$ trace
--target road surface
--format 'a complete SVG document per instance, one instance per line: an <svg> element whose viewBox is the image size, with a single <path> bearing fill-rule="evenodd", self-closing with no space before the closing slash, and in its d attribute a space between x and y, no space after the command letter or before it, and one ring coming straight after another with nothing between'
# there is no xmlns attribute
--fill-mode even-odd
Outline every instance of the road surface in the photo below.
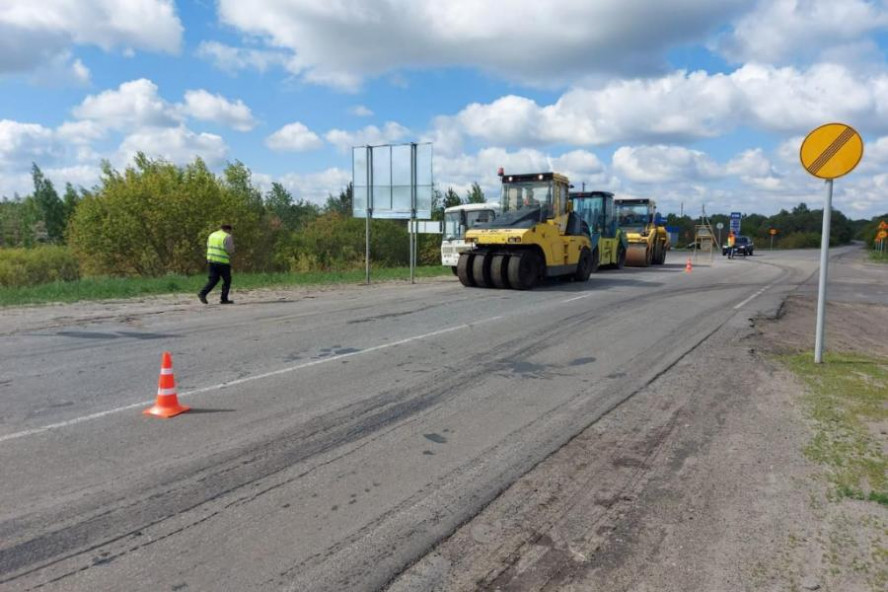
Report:
<svg viewBox="0 0 888 592"><path fill-rule="evenodd" d="M467 289L453 279L328 290L281 299L253 296L232 307L202 306L196 298L91 308L91 315L78 314L78 306L10 312L0 324L0 590L378 590L479 511L518 478L694 350L725 323L741 321L807 280L817 268L817 251L758 255L745 259L699 258L689 274L680 255L672 252L666 266L599 272L586 283L550 283L531 292ZM141 414L152 401L162 351L172 351L180 401L194 409L168 421Z"/></svg>

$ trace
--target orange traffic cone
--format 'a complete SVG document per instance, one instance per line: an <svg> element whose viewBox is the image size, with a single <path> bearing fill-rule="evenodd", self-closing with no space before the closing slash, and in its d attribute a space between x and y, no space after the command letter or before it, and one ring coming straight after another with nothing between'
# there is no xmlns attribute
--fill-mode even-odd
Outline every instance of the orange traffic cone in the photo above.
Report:
<svg viewBox="0 0 888 592"><path fill-rule="evenodd" d="M690 273L692 271L692 267L691 258L689 257L686 264L685 271L686 273Z"/></svg>
<svg viewBox="0 0 888 592"><path fill-rule="evenodd" d="M144 410L145 414L157 416L163 418L169 418L189 410L191 408L179 404L177 396L174 373L173 372L170 352L164 352L162 356L162 362L158 384L158 388L155 405L148 409Z"/></svg>

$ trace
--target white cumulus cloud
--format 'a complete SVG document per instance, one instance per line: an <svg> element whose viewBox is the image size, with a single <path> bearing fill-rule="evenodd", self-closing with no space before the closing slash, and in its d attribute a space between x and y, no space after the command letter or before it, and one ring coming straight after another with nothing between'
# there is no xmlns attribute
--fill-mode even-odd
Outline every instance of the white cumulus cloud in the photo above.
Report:
<svg viewBox="0 0 888 592"><path fill-rule="evenodd" d="M635 147L625 146L618 148L613 154L613 167L615 174L621 175L627 180L640 183L660 183L690 180L712 179L722 175L719 165L703 152L678 146L656 145Z"/></svg>
<svg viewBox="0 0 888 592"><path fill-rule="evenodd" d="M121 167L130 161L140 151L149 156L163 159L176 164L186 164L193 161L195 157L200 157L210 166L222 165L227 157L228 147L221 136L208 133L197 133L182 126L167 128L143 128L126 136L118 149L117 160Z"/></svg>
<svg viewBox="0 0 888 592"><path fill-rule="evenodd" d="M273 150L282 151L292 151L303 152L317 149L323 146L323 140L314 132L300 122L294 122L284 126L269 136L265 142L267 146Z"/></svg>
<svg viewBox="0 0 888 592"><path fill-rule="evenodd" d="M36 123L25 123L4 119L0 123L0 165L10 168L23 167L30 167L31 162L43 163L55 161L61 155L63 151L56 141L52 130Z"/></svg>
<svg viewBox="0 0 888 592"><path fill-rule="evenodd" d="M217 122L239 131L248 131L254 128L256 124L250 109L240 100L232 102L221 96L212 94L204 89L199 90L190 90L185 93L185 101L181 108L183 114L200 120Z"/></svg>
<svg viewBox="0 0 888 592"><path fill-rule="evenodd" d="M736 62L785 63L796 63L802 60L811 60L823 55L837 55L837 51L844 47L857 45L862 37L869 33L884 29L888 24L888 7L883 3L864 0L759 0L754 9L738 19L731 31L724 35L717 47L729 58Z"/></svg>
<svg viewBox="0 0 888 592"><path fill-rule="evenodd" d="M142 50L176 53L181 45L183 28L176 14L172 0L64 0L1 0L0 5L0 73L28 72L61 58L66 61L71 47L78 45L93 45L108 51L118 48L125 51ZM71 64L75 75L84 76L86 67L74 60Z"/></svg>
<svg viewBox="0 0 888 592"><path fill-rule="evenodd" d="M158 95L158 86L146 79L139 79L121 84L116 90L107 90L97 95L88 96L80 105L73 110L75 117L86 120L91 120L105 127L116 129L126 129L147 126L165 127L178 125L180 121L171 105Z"/></svg>
<svg viewBox="0 0 888 592"><path fill-rule="evenodd" d="M197 56L210 62L217 68L226 72L234 74L242 70L253 69L263 72L275 66L286 67L290 59L284 51L234 47L214 41L204 41L197 48Z"/></svg>
<svg viewBox="0 0 888 592"><path fill-rule="evenodd" d="M290 173L275 178L265 175L269 188L272 180L279 182L297 199L303 199L310 202L321 205L325 204L327 199L331 195L338 196L339 192L347 187L348 183L352 181L350 170L345 170L335 167L331 167L318 172L302 174Z"/></svg>
<svg viewBox="0 0 888 592"><path fill-rule="evenodd" d="M495 145L522 146L542 146L562 144L577 146L602 146L628 142L655 143L673 143L720 136L740 128L779 133L804 133L827 121L843 121L878 131L888 131L888 73L866 75L837 64L816 64L805 69L748 64L730 73L676 72L660 78L617 80L598 88L572 88L554 102L543 106L526 97L508 95L485 104L472 103L453 116L437 118L432 135L443 139L446 147L460 147L459 138L464 135Z"/></svg>
<svg viewBox="0 0 888 592"><path fill-rule="evenodd" d="M327 141L343 151L355 146L370 145L378 145L396 143L404 140L411 131L397 122L388 122L381 128L371 125L355 132L351 132L335 129L329 131L324 135Z"/></svg>
<svg viewBox="0 0 888 592"><path fill-rule="evenodd" d="M359 117L369 117L374 114L372 110L363 105L357 105L350 108L349 112L353 115Z"/></svg>
<svg viewBox="0 0 888 592"><path fill-rule="evenodd" d="M335 3L322 0L255 0L248 3L237 0L219 0L219 20L246 35L264 40L268 48L290 51L289 70L303 77L306 81L353 89L364 78L404 68L447 67L476 67L513 80L541 82L566 82L584 74L645 73L663 72L666 52L675 45L704 40L731 16L749 8L746 0L678 0L658 3L647 0L549 0L514 0L506 4L492 0L451 0L447 2L417 2L413 0L341 0Z"/></svg>

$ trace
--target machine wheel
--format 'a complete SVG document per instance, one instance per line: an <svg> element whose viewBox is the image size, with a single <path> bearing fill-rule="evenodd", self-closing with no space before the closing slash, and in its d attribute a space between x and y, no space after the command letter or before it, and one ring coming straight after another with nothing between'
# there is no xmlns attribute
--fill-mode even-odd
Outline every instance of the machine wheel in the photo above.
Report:
<svg viewBox="0 0 888 592"><path fill-rule="evenodd" d="M510 257L508 254L496 254L492 256L490 267L490 276L492 284L495 288L506 289L509 287L508 278L508 264Z"/></svg>
<svg viewBox="0 0 888 592"><path fill-rule="evenodd" d="M457 276L462 284L467 287L473 287L476 285L473 278L472 271L474 255L473 253L462 253L459 258L457 268Z"/></svg>
<svg viewBox="0 0 888 592"><path fill-rule="evenodd" d="M618 248L617 255L617 260L615 264L616 269L623 269L625 266L627 254L625 247L621 244Z"/></svg>
<svg viewBox="0 0 888 592"><path fill-rule="evenodd" d="M665 248L663 244L659 242L655 244L654 256L653 254L652 263L655 265L662 265L665 261Z"/></svg>
<svg viewBox="0 0 888 592"><path fill-rule="evenodd" d="M451 266L451 269L454 276L458 276L458 270L457 266Z"/></svg>
<svg viewBox="0 0 888 592"><path fill-rule="evenodd" d="M578 261L577 268L573 276L573 280L580 282L587 282L592 272L593 258L588 249L584 247L581 251Z"/></svg>
<svg viewBox="0 0 888 592"><path fill-rule="evenodd" d="M592 264L590 273L598 273L600 266L600 253L598 248L593 250L592 257Z"/></svg>
<svg viewBox="0 0 888 592"><path fill-rule="evenodd" d="M490 268L491 259L492 257L490 253L481 253L476 255L473 261L472 272L472 276L477 286L482 288L486 288L492 286Z"/></svg>
<svg viewBox="0 0 888 592"><path fill-rule="evenodd" d="M508 282L511 287L515 289L522 290L532 289L536 284L539 278L540 264L538 256L533 251L524 251L513 255L509 258L508 265Z"/></svg>

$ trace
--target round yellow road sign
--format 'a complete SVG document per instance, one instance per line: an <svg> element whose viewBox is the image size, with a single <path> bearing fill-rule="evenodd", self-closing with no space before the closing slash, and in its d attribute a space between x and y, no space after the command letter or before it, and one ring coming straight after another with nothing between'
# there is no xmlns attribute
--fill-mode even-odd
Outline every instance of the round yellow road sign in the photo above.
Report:
<svg viewBox="0 0 888 592"><path fill-rule="evenodd" d="M809 133L803 142L800 149L800 158L803 166L810 174L823 179L833 179L846 175L854 169L862 158L863 150L863 142L861 136L851 127L845 124L837 123L830 123L819 127Z"/></svg>
<svg viewBox="0 0 888 592"><path fill-rule="evenodd" d="M882 230L881 231L880 230L876 236L877 241L878 240L883 240L887 238L888 238L888 231Z"/></svg>

